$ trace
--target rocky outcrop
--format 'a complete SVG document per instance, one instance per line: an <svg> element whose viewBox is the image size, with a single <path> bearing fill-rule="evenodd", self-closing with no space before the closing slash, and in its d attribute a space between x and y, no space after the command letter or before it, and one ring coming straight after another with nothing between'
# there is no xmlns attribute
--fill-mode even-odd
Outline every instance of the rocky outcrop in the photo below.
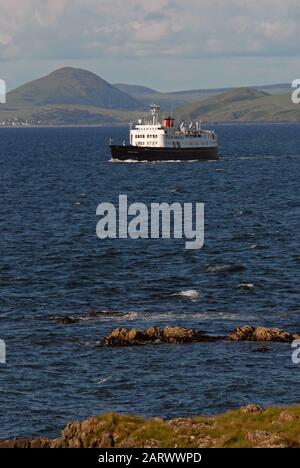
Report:
<svg viewBox="0 0 300 468"><path fill-rule="evenodd" d="M254 404L250 404L244 407L240 408L240 412L243 414L257 413L261 413L263 412L263 408L258 405Z"/></svg>
<svg viewBox="0 0 300 468"><path fill-rule="evenodd" d="M60 446L64 448L113 448L115 444L113 434L109 430L107 422L105 419L97 418L92 418L83 422L69 423L63 431L62 436L58 444Z"/></svg>
<svg viewBox="0 0 300 468"><path fill-rule="evenodd" d="M262 327L255 328L251 326L244 326L236 329L228 338L231 341L244 341L267 342L291 342L297 339L300 339L300 335L287 332L281 330L277 328L271 329L266 328Z"/></svg>
<svg viewBox="0 0 300 468"><path fill-rule="evenodd" d="M55 440L43 438L35 439L16 439L0 442L0 448L163 448L217 448L230 447L277 448L300 447L300 405L288 408L276 408L264 409L254 403L243 408L213 417L179 418L167 421L160 418L146 419L112 413L88 419L82 422L70 422L62 432L60 438Z"/></svg>
<svg viewBox="0 0 300 468"><path fill-rule="evenodd" d="M278 419L279 422L286 422L291 423L296 421L299 420L299 416L296 414L292 413L288 411L284 411L280 413Z"/></svg>
<svg viewBox="0 0 300 468"><path fill-rule="evenodd" d="M50 440L45 438L36 439L22 438L16 438L10 440L4 441L0 441L0 449L5 448L11 449L16 448L24 449L33 448L50 448L51 444Z"/></svg>
<svg viewBox="0 0 300 468"><path fill-rule="evenodd" d="M253 447L258 448L289 448L289 441L285 439L284 434L272 434L266 431L260 431L250 432L245 436L247 440Z"/></svg>
<svg viewBox="0 0 300 468"><path fill-rule="evenodd" d="M236 328L233 332L227 336L215 336L209 335L201 331L175 326L167 326L163 329L153 326L145 330L118 328L101 341L97 343L97 346L109 346L113 347L134 346L163 343L170 344L197 343L214 342L223 340L235 342L239 341L260 342L274 342L291 343L292 341L300 339L300 333L293 333L282 330L278 328L255 327L248 325ZM108 310L110 311L90 311L87 316L54 316L47 318L50 320L60 324L69 325L76 324L82 321L92 320L104 316L118 316L123 314ZM253 350L253 352L262 353L271 351L271 349L266 347L261 347Z"/></svg>
<svg viewBox="0 0 300 468"><path fill-rule="evenodd" d="M293 340L300 339L299 335L283 331L277 328L269 329L261 327L255 328L251 326L244 326L238 328L228 336L212 336L200 331L179 327L172 327L168 326L162 329L155 327L151 327L145 330L118 328L101 341L97 343L97 346L124 347L125 346L139 346L149 344L157 344L161 343L172 344L197 343L203 343L214 342L223 340L236 341L269 342L292 342ZM270 348L256 348L254 352L269 352Z"/></svg>
<svg viewBox="0 0 300 468"><path fill-rule="evenodd" d="M114 347L131 346L136 346L140 345L161 343L174 344L210 342L220 341L223 337L210 336L202 332L179 327L172 327L168 326L163 329L152 327L146 330L118 328L115 330L102 341L98 343L98 346L110 346Z"/></svg>

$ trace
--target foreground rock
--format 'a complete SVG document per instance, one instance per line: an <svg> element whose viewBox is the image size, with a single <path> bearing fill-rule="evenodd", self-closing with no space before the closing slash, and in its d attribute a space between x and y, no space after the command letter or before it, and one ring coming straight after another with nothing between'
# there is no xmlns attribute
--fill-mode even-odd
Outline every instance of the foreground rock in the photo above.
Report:
<svg viewBox="0 0 300 468"><path fill-rule="evenodd" d="M241 447L258 448L264 447L271 448L300 448L300 405L289 408L275 408L265 409L253 404L237 410L213 417L179 418L172 420L165 420L158 418L145 420L145 419L111 413L98 417L94 417L82 422L70 422L63 431L60 438L55 440L43 438L35 439L16 439L0 442L0 448L141 448L189 448L237 448Z"/></svg>
<svg viewBox="0 0 300 468"><path fill-rule="evenodd" d="M246 326L238 328L228 336L210 336L200 331L192 330L180 327L168 327L161 329L153 326L146 330L118 328L98 343L98 346L123 347L126 346L139 346L149 344L157 344L161 343L172 344L197 343L203 343L214 342L223 340L236 341L271 342L292 342L293 340L300 339L299 335L287 332L277 329L269 329L261 327L255 328L250 326ZM265 347L264 350L258 348L257 352L270 351Z"/></svg>
<svg viewBox="0 0 300 468"><path fill-rule="evenodd" d="M212 342L220 341L223 337L210 336L202 332L179 327L165 327L163 330L155 327L150 327L149 329L144 330L117 328L101 342L100 341L99 346L111 346L113 347L128 346L159 343L176 344L189 343Z"/></svg>
<svg viewBox="0 0 300 468"><path fill-rule="evenodd" d="M251 326L244 326L236 329L229 337L229 341L244 341L267 342L291 342L295 340L300 339L300 335L287 332L281 330L277 328L269 329L262 327L255 328Z"/></svg>

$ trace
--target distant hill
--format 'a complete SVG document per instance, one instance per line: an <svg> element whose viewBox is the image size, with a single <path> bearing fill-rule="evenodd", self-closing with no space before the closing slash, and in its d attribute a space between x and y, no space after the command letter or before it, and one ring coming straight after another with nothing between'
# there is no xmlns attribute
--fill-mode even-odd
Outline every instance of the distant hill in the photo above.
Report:
<svg viewBox="0 0 300 468"><path fill-rule="evenodd" d="M161 93L153 89L143 86L139 85L121 84L114 84L114 86L123 92L124 92L131 95L138 96L139 96L142 100L143 96L154 95L160 95Z"/></svg>
<svg viewBox="0 0 300 468"><path fill-rule="evenodd" d="M189 104L179 107L174 111L174 115L180 120L201 120L207 122L217 122L221 123L230 122L296 122L300 121L300 107L292 103L290 94L269 94L265 92L250 88L235 88L235 89L197 103Z"/></svg>
<svg viewBox="0 0 300 468"><path fill-rule="evenodd" d="M290 95L291 89L288 84L267 85L262 87L203 89L166 93L162 93L148 87L143 86L122 84L112 85L95 74L85 70L71 67L66 67L55 71L44 77L30 82L7 94L7 105L0 105L0 126L57 125L117 125L136 121L145 111L149 104L156 103L161 106L161 114L172 112L177 117L182 120L201 120L209 122L246 122L285 121L289 122L300 121L300 107L291 103Z"/></svg>
<svg viewBox="0 0 300 468"><path fill-rule="evenodd" d="M7 106L11 107L26 108L54 105L83 105L109 109L128 110L137 110L143 108L142 104L134 98L110 84L95 74L85 70L69 67L64 67L42 78L30 82L7 94Z"/></svg>
<svg viewBox="0 0 300 468"><path fill-rule="evenodd" d="M121 84L117 84L113 86L115 86L120 90L129 94L134 98L144 103L144 105L149 105L155 103L160 105L162 111L170 112L176 107L186 103L190 101L180 98L176 93L162 93L147 87L136 85Z"/></svg>
<svg viewBox="0 0 300 468"><path fill-rule="evenodd" d="M159 92L156 90L142 86L137 85L119 84L115 84L117 88L148 105L149 104L154 102L160 104L162 111L171 111L176 107L186 104L199 102L232 90L236 88L217 88L207 89L203 88L191 90L185 90L173 92ZM270 94L282 94L290 92L291 84L287 83L283 83L279 84L258 86L251 86L248 88L267 92Z"/></svg>

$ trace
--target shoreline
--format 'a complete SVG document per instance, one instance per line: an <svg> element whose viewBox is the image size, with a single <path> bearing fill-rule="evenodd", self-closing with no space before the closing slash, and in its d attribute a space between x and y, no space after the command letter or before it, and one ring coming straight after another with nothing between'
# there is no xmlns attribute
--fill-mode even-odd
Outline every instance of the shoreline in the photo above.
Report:
<svg viewBox="0 0 300 468"><path fill-rule="evenodd" d="M0 448L147 448L300 448L300 404L288 406L278 406L263 408L255 402L241 408L210 416L187 416L165 419L161 417L143 417L127 414L107 413L78 422L68 422L58 438L53 439L46 437L19 437L0 441ZM195 343L213 343L217 341L242 342L250 342L263 345L274 342L281 343L291 343L294 339L299 339L300 335L274 328L254 327L245 325L235 329L231 334L224 336L207 335L195 330L178 327L167 327L163 329L152 327L145 330L117 328L94 346L121 348L125 346L164 345L181 345ZM62 325L71 326L79 322L73 317L53 317L54 321ZM254 352L269 352L270 348L260 347Z"/></svg>
<svg viewBox="0 0 300 468"><path fill-rule="evenodd" d="M61 433L61 437L56 439L49 439L45 437L35 438L18 438L0 441L0 448L300 448L300 405L285 407L271 407L264 409L254 403L242 408L210 417L204 416L180 418L168 420L157 418L148 419L134 416L110 413L90 418L81 422L69 422Z"/></svg>
<svg viewBox="0 0 300 468"><path fill-rule="evenodd" d="M0 128L5 129L47 129L51 128L55 129L62 128L127 128L130 123L123 122L125 123L90 124L84 125L80 124L64 125L20 125L16 126L8 125L1 125ZM287 121L280 121L246 122L241 122L234 121L230 122L207 122L203 123L204 126L208 125L219 126L223 126L238 125L242 126L249 125L253 126L260 125L300 125L300 121L295 121L291 122Z"/></svg>

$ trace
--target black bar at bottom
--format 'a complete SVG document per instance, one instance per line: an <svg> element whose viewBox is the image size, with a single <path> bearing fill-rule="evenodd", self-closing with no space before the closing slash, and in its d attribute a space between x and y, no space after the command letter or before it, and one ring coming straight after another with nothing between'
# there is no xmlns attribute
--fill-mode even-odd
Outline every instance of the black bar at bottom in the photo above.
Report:
<svg viewBox="0 0 300 468"><path fill-rule="evenodd" d="M290 454L290 450L276 449L32 449L28 450L14 449L4 455L2 450L2 457L8 457L10 463L15 462L23 465L30 462L31 466L39 466L46 460L48 464L56 464L65 460L68 464L73 463L75 465L82 462L87 467L97 466L100 468L105 466L130 467L145 467L172 463L176 466L196 466L203 467L214 466L216 463L223 464L230 462L231 467L236 465L240 468L242 463L254 463L266 461L269 464L273 462L287 464Z"/></svg>

